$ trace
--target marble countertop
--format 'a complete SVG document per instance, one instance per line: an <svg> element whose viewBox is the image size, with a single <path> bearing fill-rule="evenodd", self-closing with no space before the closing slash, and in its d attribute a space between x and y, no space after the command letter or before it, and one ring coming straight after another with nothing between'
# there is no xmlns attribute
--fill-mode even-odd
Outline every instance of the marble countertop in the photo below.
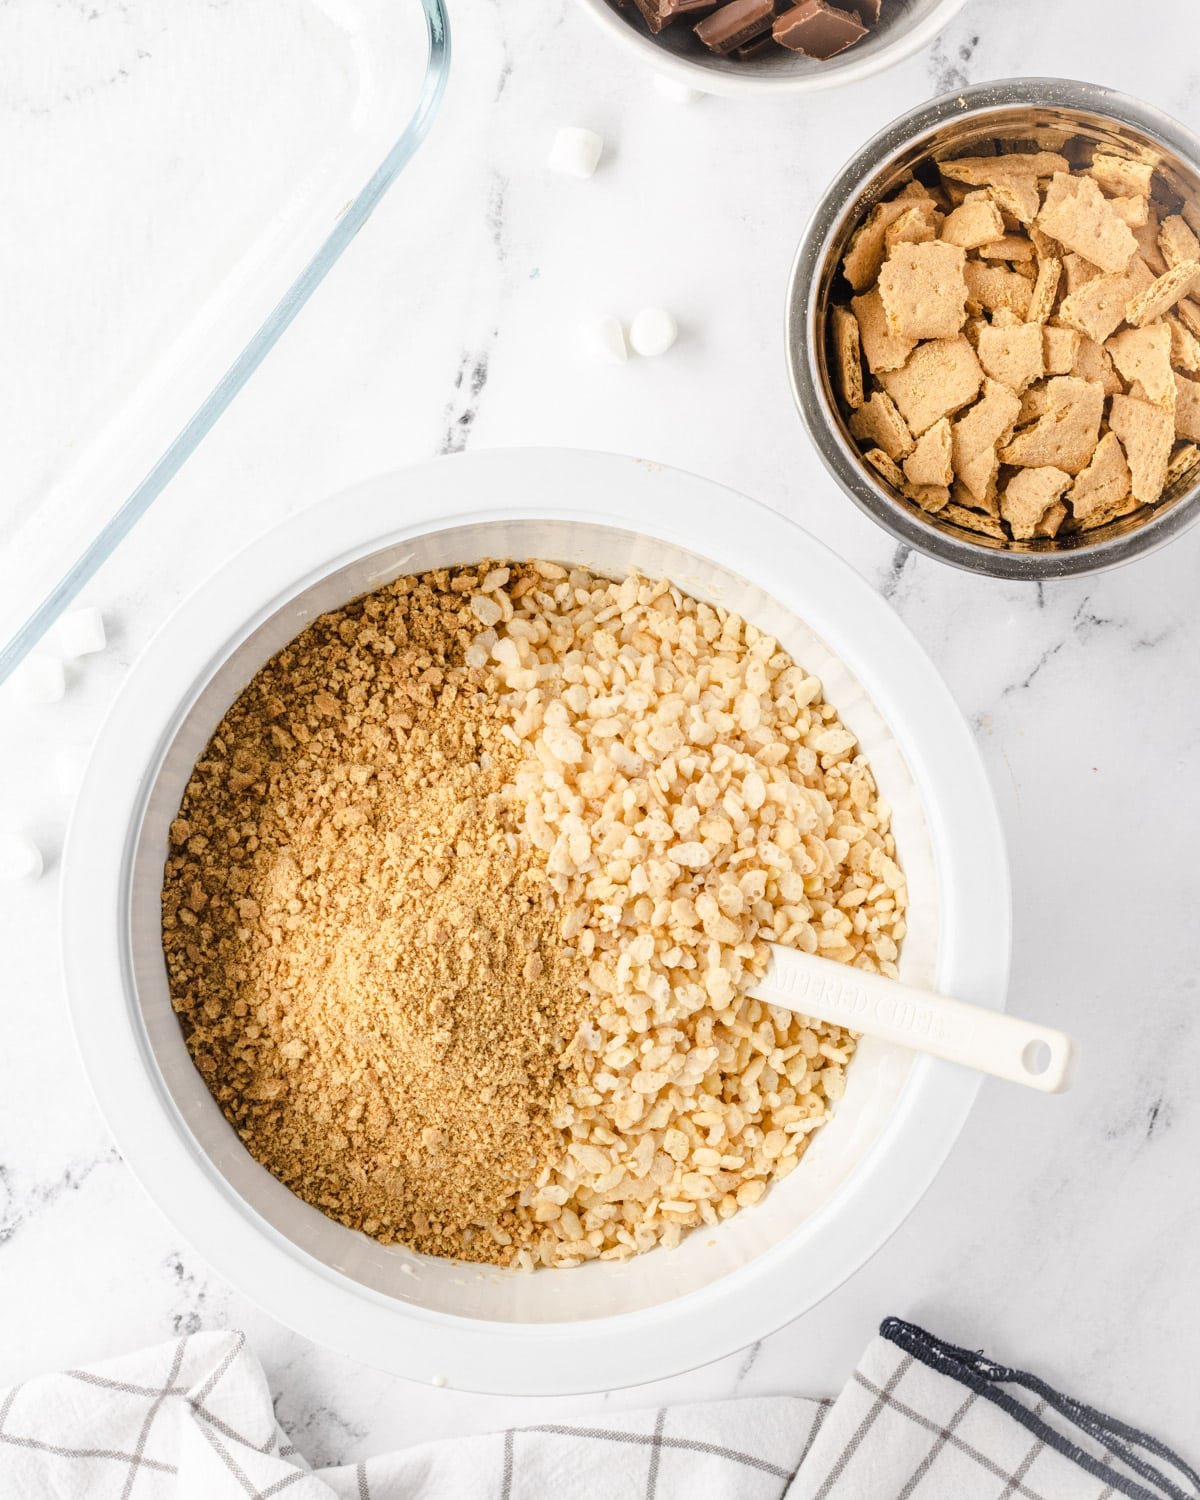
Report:
<svg viewBox="0 0 1200 1500"><path fill-rule="evenodd" d="M0 1383L200 1328L241 1325L265 1362L283 1424L312 1462L344 1461L420 1439L558 1418L557 1414L757 1392L834 1393L883 1315L897 1313L1042 1374L1182 1444L1195 1434L1194 1392L1176 1374L1200 1354L1200 1295L1190 1246L1200 1239L1200 1104L1192 1083L1198 959L1194 845L1199 824L1199 528L1160 553L1110 574L1040 588L968 578L897 547L847 502L818 464L791 406L781 351L786 268L815 197L860 140L914 102L965 82L1017 73L1076 76L1123 88L1200 127L1200 68L1181 45L1193 25L1190 0L1152 0L1138 32L1105 30L1126 8L1117 0L973 0L930 49L871 82L809 101L668 103L626 55L605 45L576 0L517 7L494 0L454 0L455 60L447 98L430 140L255 378L146 520L87 590L111 621L111 649L74 674L65 703L33 710L0 696L0 826L26 826L56 852L68 812L46 768L56 745L90 739L132 660L171 609L250 535L356 478L465 446L559 444L627 451L708 474L779 509L834 547L884 593L939 666L974 729L1003 811L1016 900L1012 1008L1074 1032L1083 1057L1073 1092L1044 1098L990 1082L936 1185L887 1247L818 1310L743 1353L666 1383L592 1398L498 1399L405 1384L317 1348L259 1313L194 1255L142 1194L110 1144L73 1049L57 972L56 875L0 892L0 1327ZM590 363L577 344L580 319L650 303L672 307L683 333L670 355L616 369ZM588 124L606 137L607 157L592 183L567 183L544 172L547 140L562 123ZM15 0L30 12L30 34L53 37L53 11Z"/></svg>

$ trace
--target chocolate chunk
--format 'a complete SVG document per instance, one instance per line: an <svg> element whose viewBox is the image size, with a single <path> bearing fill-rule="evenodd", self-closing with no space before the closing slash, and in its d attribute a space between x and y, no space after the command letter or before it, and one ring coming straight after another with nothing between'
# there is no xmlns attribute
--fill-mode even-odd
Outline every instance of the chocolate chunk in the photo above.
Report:
<svg viewBox="0 0 1200 1500"><path fill-rule="evenodd" d="M637 9L642 16L651 32L656 35L662 31L674 18L674 13L663 6L660 0L634 0Z"/></svg>
<svg viewBox="0 0 1200 1500"><path fill-rule="evenodd" d="M867 32L857 15L828 4L826 0L804 0L776 19L773 26L773 37L780 45L818 60L827 60L859 40Z"/></svg>
<svg viewBox="0 0 1200 1500"><path fill-rule="evenodd" d="M720 55L728 54L770 30L774 14L774 0L731 0L695 26L694 31L699 40L712 51Z"/></svg>
<svg viewBox="0 0 1200 1500"><path fill-rule="evenodd" d="M871 27L878 23L882 8L882 0L847 0L846 8L856 13L864 26Z"/></svg>
<svg viewBox="0 0 1200 1500"><path fill-rule="evenodd" d="M739 61L747 61L767 51L774 51L776 45L770 30L766 29L763 33L749 42L734 49L733 55Z"/></svg>

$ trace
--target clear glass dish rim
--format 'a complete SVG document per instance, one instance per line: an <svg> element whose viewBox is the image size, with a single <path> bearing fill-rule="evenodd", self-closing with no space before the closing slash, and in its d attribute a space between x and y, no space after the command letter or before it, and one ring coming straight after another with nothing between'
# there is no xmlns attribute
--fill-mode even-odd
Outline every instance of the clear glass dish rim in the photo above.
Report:
<svg viewBox="0 0 1200 1500"><path fill-rule="evenodd" d="M0 643L0 680L1 684L41 639L69 603L135 527L212 428L315 291L428 134L449 77L450 31L444 0L417 0L424 17L428 51L418 100L403 130L305 265L292 280L232 363L158 458L7 642Z"/></svg>

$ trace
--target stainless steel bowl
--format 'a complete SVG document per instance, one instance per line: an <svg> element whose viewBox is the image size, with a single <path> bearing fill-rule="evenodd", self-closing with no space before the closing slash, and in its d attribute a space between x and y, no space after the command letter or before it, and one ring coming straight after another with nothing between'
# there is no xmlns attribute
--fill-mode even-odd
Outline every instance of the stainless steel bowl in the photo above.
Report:
<svg viewBox="0 0 1200 1500"><path fill-rule="evenodd" d="M1060 79L1015 79L976 85L930 102L898 119L866 144L841 172L819 204L801 242L792 268L787 295L786 342L794 399L823 460L853 501L896 539L955 567L999 577L1043 580L1098 571L1124 563L1171 540L1200 517L1200 483L1178 482L1158 503L1083 536L1004 544L963 530L927 514L884 484L865 462L838 408L830 375L827 315L847 241L865 211L904 182L915 167L937 155L963 154L993 141L1013 146L1059 134L1061 139L1078 137L1152 163L1180 196L1200 198L1200 142L1177 122L1149 106L1100 86Z"/></svg>

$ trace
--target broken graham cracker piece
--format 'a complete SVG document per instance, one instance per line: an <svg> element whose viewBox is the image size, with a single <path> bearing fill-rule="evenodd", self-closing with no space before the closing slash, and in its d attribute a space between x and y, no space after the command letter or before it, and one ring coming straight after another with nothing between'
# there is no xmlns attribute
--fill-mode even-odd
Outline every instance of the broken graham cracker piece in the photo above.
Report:
<svg viewBox="0 0 1200 1500"><path fill-rule="evenodd" d="M1175 433L1177 437L1191 440L1200 441L1200 382L1193 381L1175 372L1176 399L1174 407Z"/></svg>
<svg viewBox="0 0 1200 1500"><path fill-rule="evenodd" d="M1062 260L1066 252L1059 242L1039 228L1036 222L1026 226L1026 232L1039 260L1052 259Z"/></svg>
<svg viewBox="0 0 1200 1500"><path fill-rule="evenodd" d="M1155 276L1168 270L1168 264L1162 253L1158 240L1160 224L1156 215L1152 210L1145 226L1134 226L1133 231L1139 247L1138 254Z"/></svg>
<svg viewBox="0 0 1200 1500"><path fill-rule="evenodd" d="M1071 482L1071 475L1054 466L1024 468L1010 479L1000 498L1000 512L1017 540L1027 540L1037 536L1048 511L1059 502ZM1057 517L1059 524L1065 511Z"/></svg>
<svg viewBox="0 0 1200 1500"><path fill-rule="evenodd" d="M869 369L874 373L898 368L903 365L916 345L917 340L901 336L890 330L881 295L877 289L851 299L851 307L859 326L862 351Z"/></svg>
<svg viewBox="0 0 1200 1500"><path fill-rule="evenodd" d="M1037 325L1045 324L1052 312L1056 301L1064 263L1056 257L1045 257L1038 260L1037 278L1031 294L1026 316L1029 323Z"/></svg>
<svg viewBox="0 0 1200 1500"><path fill-rule="evenodd" d="M1065 252L1062 258L1065 278L1066 292L1070 294L1092 281L1105 274L1084 257L1074 252Z"/></svg>
<svg viewBox="0 0 1200 1500"><path fill-rule="evenodd" d="M940 513L939 519L950 523L962 529L1002 541L1007 539L1005 531L997 519L951 501Z"/></svg>
<svg viewBox="0 0 1200 1500"><path fill-rule="evenodd" d="M906 423L891 398L884 391L875 391L867 398L862 407L851 415L849 422L850 431L857 439L880 449L893 460L900 460L913 449L913 439Z"/></svg>
<svg viewBox="0 0 1200 1500"><path fill-rule="evenodd" d="M967 260L963 272L967 288L969 310L985 309L994 312L1002 309L1014 312L1021 321L1026 321L1030 306L1032 291L1030 282L1018 273L1004 267L991 265L975 260Z"/></svg>
<svg viewBox="0 0 1200 1500"><path fill-rule="evenodd" d="M938 159L937 166L942 176L949 177L972 186L988 186L1016 177L1037 178L1070 173L1070 165L1065 157L1055 152L1038 151L1032 153L1010 152L989 156L962 157L955 159Z"/></svg>
<svg viewBox="0 0 1200 1500"><path fill-rule="evenodd" d="M937 210L930 200L913 200L908 208L886 229L884 237L885 252L889 254L894 246L903 243L923 243L937 239Z"/></svg>
<svg viewBox="0 0 1200 1500"><path fill-rule="evenodd" d="M954 472L976 504L989 505L994 497L994 485L999 463L998 448L1010 436L1020 411L1020 403L1014 391L990 379L985 382L983 398L952 426L952 461Z"/></svg>
<svg viewBox="0 0 1200 1500"><path fill-rule="evenodd" d="M1106 194L1113 197L1129 195L1149 196L1153 182L1154 168L1149 164L1106 152L1097 152L1086 172Z"/></svg>
<svg viewBox="0 0 1200 1500"><path fill-rule="evenodd" d="M1173 312L1167 315L1166 321L1171 337L1171 362L1176 368L1193 372L1200 371L1200 342Z"/></svg>
<svg viewBox="0 0 1200 1500"><path fill-rule="evenodd" d="M1076 329L1098 344L1103 344L1125 319L1128 303L1154 283L1153 275L1140 259L1135 258L1125 273L1103 274L1068 294L1059 305L1057 315L1059 323Z"/></svg>
<svg viewBox="0 0 1200 1500"><path fill-rule="evenodd" d="M941 227L941 240L966 250L971 250L1000 239L1004 234L1004 221L995 201L987 194L971 194L946 217Z"/></svg>
<svg viewBox="0 0 1200 1500"><path fill-rule="evenodd" d="M1126 328L1109 339L1105 346L1116 368L1127 384L1140 382L1148 400L1161 405L1174 406L1175 398L1174 372L1171 363L1171 331L1163 321L1141 328Z"/></svg>
<svg viewBox="0 0 1200 1500"><path fill-rule="evenodd" d="M922 435L903 464L904 477L911 486L949 487L954 477L952 462L952 432L949 417L943 417Z"/></svg>
<svg viewBox="0 0 1200 1500"><path fill-rule="evenodd" d="M1049 380L1043 380L1035 383L1021 395L1020 412L1016 425L1023 428L1054 409L1055 403L1049 391Z"/></svg>
<svg viewBox="0 0 1200 1500"><path fill-rule="evenodd" d="M1131 491L1136 500L1151 505L1159 499L1165 486L1167 469L1175 437L1175 420L1173 414L1154 404L1131 396L1117 395L1112 398L1109 419L1110 428L1121 441L1131 473Z"/></svg>
<svg viewBox="0 0 1200 1500"><path fill-rule="evenodd" d="M1035 222L1041 203L1036 177L1013 176L1000 178L989 186L988 191L1001 210L1023 225L1030 226Z"/></svg>
<svg viewBox="0 0 1200 1500"><path fill-rule="evenodd" d="M1148 198L1144 196L1124 196L1122 197L1110 197L1107 201L1114 212L1130 229L1135 231L1146 226L1150 218L1150 206Z"/></svg>
<svg viewBox="0 0 1200 1500"><path fill-rule="evenodd" d="M1200 276L1200 259L1179 262L1128 301L1124 318L1132 327L1141 327L1165 314L1190 292Z"/></svg>
<svg viewBox="0 0 1200 1500"><path fill-rule="evenodd" d="M1082 523L1095 513L1107 510L1130 495L1131 475L1121 444L1115 433L1109 431L1104 433L1088 465L1076 476L1068 496L1076 519Z"/></svg>
<svg viewBox="0 0 1200 1500"><path fill-rule="evenodd" d="M1180 321L1194 337L1200 340L1200 305L1188 297L1184 297L1177 305L1175 312Z"/></svg>
<svg viewBox="0 0 1200 1500"><path fill-rule="evenodd" d="M885 257L885 238L887 229L911 207L911 200L900 197L875 204L852 236L842 264L843 273L854 291L863 292L875 284Z"/></svg>
<svg viewBox="0 0 1200 1500"><path fill-rule="evenodd" d="M1137 243L1130 228L1114 210L1092 177L1072 175L1069 170L1053 174L1037 219L1039 227L1069 249L1084 256L1106 272L1115 273L1124 271L1137 250Z"/></svg>
<svg viewBox="0 0 1200 1500"><path fill-rule="evenodd" d="M937 514L949 504L951 491L947 486L937 485L914 485L910 482L905 485L904 494L923 510L930 514Z"/></svg>
<svg viewBox="0 0 1200 1500"><path fill-rule="evenodd" d="M1057 376L1046 382L1045 394L1049 408L1028 428L1019 431L999 452L1001 462L1019 467L1054 466L1074 475L1085 467L1097 445L1105 398L1101 385L1068 376Z"/></svg>
<svg viewBox="0 0 1200 1500"><path fill-rule="evenodd" d="M921 244L902 243L894 246L880 270L878 286L890 330L902 337L917 339L949 338L959 333L965 320L967 285L964 279L965 252L958 247L935 241Z"/></svg>
<svg viewBox="0 0 1200 1500"><path fill-rule="evenodd" d="M919 345L901 369L880 373L879 380L898 407L912 433L919 436L942 417L953 414L971 402L977 394L983 381L983 373L976 355L966 337L959 334L951 338L935 339Z"/></svg>
<svg viewBox="0 0 1200 1500"><path fill-rule="evenodd" d="M1049 507L1036 529L1036 535L1053 539L1056 536L1063 523L1070 515L1069 507L1063 500L1055 502Z"/></svg>
<svg viewBox="0 0 1200 1500"><path fill-rule="evenodd" d="M1085 520L1076 522L1081 531L1090 531L1098 529L1121 517L1131 514L1141 508L1141 503L1131 494L1110 506L1099 509L1091 513Z"/></svg>
<svg viewBox="0 0 1200 1500"><path fill-rule="evenodd" d="M1189 478L1194 482L1197 477L1194 473L1200 463L1200 446L1194 443L1186 443L1175 450L1168 464L1166 479L1166 488L1169 489Z"/></svg>
<svg viewBox="0 0 1200 1500"><path fill-rule="evenodd" d="M1044 374L1043 329L1034 323L1025 323L1010 327L983 326L979 331L978 354L981 365L988 376L1018 393Z"/></svg>
<svg viewBox="0 0 1200 1500"><path fill-rule="evenodd" d="M864 391L858 320L849 309L835 305L831 311L834 359L842 399L853 409L860 407L864 400Z"/></svg>
<svg viewBox="0 0 1200 1500"><path fill-rule="evenodd" d="M1190 260L1200 260L1200 241L1182 216L1177 214L1164 219L1160 225L1157 236L1157 243L1167 268L1172 269Z"/></svg>
<svg viewBox="0 0 1200 1500"><path fill-rule="evenodd" d="M903 492L905 484L904 474L895 462L881 449L874 448L865 452L864 458L890 487L899 492Z"/></svg>
<svg viewBox="0 0 1200 1500"><path fill-rule="evenodd" d="M828 60L852 45L867 33L867 28L855 12L841 9L822 0L803 0L774 19L772 33L776 43L802 55L820 60Z"/></svg>
<svg viewBox="0 0 1200 1500"><path fill-rule="evenodd" d="M1077 373L1074 368L1079 352L1082 337L1077 330L1046 325L1042 327L1044 372L1049 375Z"/></svg>
<svg viewBox="0 0 1200 1500"><path fill-rule="evenodd" d="M1025 262L1035 260L1035 251L1031 241L1025 235L1015 234L1007 234L996 240L987 242L977 248L977 252L981 259L1005 262Z"/></svg>
<svg viewBox="0 0 1200 1500"><path fill-rule="evenodd" d="M1121 394L1124 388L1106 349L1088 337L1077 334L1079 341L1075 363L1069 373L1079 378L1100 384L1107 395Z"/></svg>

